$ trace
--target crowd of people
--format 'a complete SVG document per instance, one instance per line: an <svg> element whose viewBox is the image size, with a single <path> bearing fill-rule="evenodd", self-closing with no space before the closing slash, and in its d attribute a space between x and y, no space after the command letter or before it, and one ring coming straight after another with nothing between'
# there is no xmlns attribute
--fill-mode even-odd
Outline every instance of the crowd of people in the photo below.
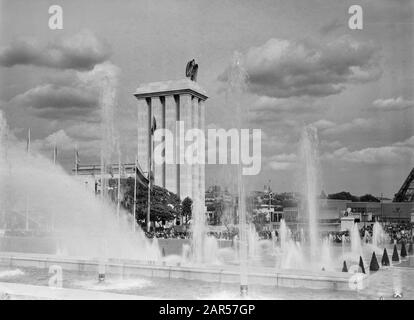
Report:
<svg viewBox="0 0 414 320"><path fill-rule="evenodd" d="M389 237L390 241L400 243L403 241L407 243L413 241L412 227L412 223L394 223L382 227ZM191 238L191 232L185 231L178 231L174 228L166 229L158 228L149 232L144 231L148 238L179 239L187 239ZM329 237L330 241L335 243L350 242L351 240L349 231L336 231L332 232L323 233L323 237ZM207 233L208 236L212 236L220 240L238 240L238 232L235 228L234 230L229 230L217 232L218 231L211 231ZM360 231L361 240L369 242L373 235L373 224L363 226L359 231ZM278 238L278 233L276 229L275 231L262 231L258 232L258 238L261 240L270 240L274 237ZM291 230L291 238L296 241L301 241L304 236L303 232L299 230Z"/></svg>
<svg viewBox="0 0 414 320"><path fill-rule="evenodd" d="M387 226L384 229L390 237L392 242L395 240L398 242L396 243L405 242L407 243L413 241L413 228L412 224L408 223L402 223L398 224L395 224Z"/></svg>
<svg viewBox="0 0 414 320"><path fill-rule="evenodd" d="M187 232L178 232L173 228L169 228L171 229L160 229L153 231L149 232L145 231L145 233L146 237L151 238L173 239L186 239L190 238L190 234Z"/></svg>

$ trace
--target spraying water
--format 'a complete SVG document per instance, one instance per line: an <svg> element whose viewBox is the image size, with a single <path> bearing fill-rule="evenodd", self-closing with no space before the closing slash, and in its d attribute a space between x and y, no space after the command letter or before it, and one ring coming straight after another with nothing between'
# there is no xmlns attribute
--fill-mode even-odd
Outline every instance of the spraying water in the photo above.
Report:
<svg viewBox="0 0 414 320"><path fill-rule="evenodd" d="M374 247L379 247L386 241L387 237L387 235L384 230L380 223L377 221L376 221L373 226L373 230L372 243Z"/></svg>
<svg viewBox="0 0 414 320"><path fill-rule="evenodd" d="M108 62L102 64L96 65L93 70L87 73L78 73L79 78L86 85L90 85L98 90L99 94L100 113L101 123L101 152L100 156L101 164L101 195L103 200L105 198L107 190L107 181L103 178L108 170L108 164L110 164L112 155L115 150L115 146L117 141L114 126L114 119L115 111L119 69L114 65Z"/></svg>
<svg viewBox="0 0 414 320"><path fill-rule="evenodd" d="M360 234L357 223L354 223L350 233L351 243L351 248L352 258L356 260L357 261L362 254L362 247Z"/></svg>
<svg viewBox="0 0 414 320"><path fill-rule="evenodd" d="M6 159L5 155L6 146L4 138L0 139L0 198L1 210L7 217L7 229L13 231L24 230L25 220L25 199L30 198L30 226L37 232L48 233L48 241L63 253L73 256L112 258L123 258L145 260L156 260L160 254L147 239L141 231L131 235L128 219L129 214L122 211L122 217L118 223L112 206L97 200L95 196L87 192L73 177L69 175L59 166L55 165L48 159L39 154L34 150L28 155L25 149L25 144L12 137L14 141L13 145L9 145ZM28 252L39 252L35 238L29 238ZM2 138L7 130L7 123L0 112L0 132ZM52 220L54 224L51 232L49 226ZM105 239L105 249L102 250L103 239Z"/></svg>
<svg viewBox="0 0 414 320"><path fill-rule="evenodd" d="M228 103L232 103L236 108L237 128L241 130L243 121L243 115L248 112L242 107L243 95L247 87L248 75L242 64L242 59L240 53L235 52L227 75L227 95ZM240 245L240 275L241 279L240 286L242 296L247 295L247 288L248 284L247 269L248 245L247 232L246 209L244 185L243 179L241 162L239 161L237 168L238 209ZM241 157L239 149L239 160Z"/></svg>
<svg viewBox="0 0 414 320"><path fill-rule="evenodd" d="M318 208L317 198L319 187L319 165L318 142L317 131L315 127L311 126L306 126L303 130L300 142L300 149L299 151L301 167L301 174L300 178L302 183L303 191L303 199L302 208L306 214L304 218L308 221L308 227L311 259L315 259L317 254L319 245L318 226L318 216L317 218Z"/></svg>

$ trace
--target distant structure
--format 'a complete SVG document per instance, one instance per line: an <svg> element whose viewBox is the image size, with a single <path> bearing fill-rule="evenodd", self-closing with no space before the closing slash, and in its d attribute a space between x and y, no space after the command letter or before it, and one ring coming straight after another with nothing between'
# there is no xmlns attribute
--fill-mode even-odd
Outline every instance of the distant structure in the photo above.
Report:
<svg viewBox="0 0 414 320"><path fill-rule="evenodd" d="M400 189L395 195L393 201L394 202L414 202L414 168L413 168L410 173L407 177Z"/></svg>
<svg viewBox="0 0 414 320"><path fill-rule="evenodd" d="M101 179L103 178L109 181L108 190L104 190L108 194L113 194L115 189L117 188L117 182L118 178L123 181L129 178L133 178L136 173L137 177L137 183L147 187L148 183L148 173L142 171L142 170L138 163L136 168L133 163L121 164L121 169L118 164L113 164L107 165L104 175L102 177L101 164L76 164L76 168L72 169L72 173L76 176L77 180L81 182L85 187L85 189L96 194L101 194L102 188Z"/></svg>
<svg viewBox="0 0 414 320"><path fill-rule="evenodd" d="M187 63L186 70L185 74L187 78L190 78L190 80L195 81L197 81L198 68L198 64L196 64L194 59L193 59Z"/></svg>

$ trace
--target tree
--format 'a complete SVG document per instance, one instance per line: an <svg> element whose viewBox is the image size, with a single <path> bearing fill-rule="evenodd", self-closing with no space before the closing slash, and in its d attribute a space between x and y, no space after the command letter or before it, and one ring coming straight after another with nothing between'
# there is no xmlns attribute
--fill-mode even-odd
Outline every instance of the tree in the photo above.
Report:
<svg viewBox="0 0 414 320"><path fill-rule="evenodd" d="M181 202L179 196L159 186L153 185L150 192L151 199L150 216L150 220L158 222L165 221L170 221L178 217L181 213ZM148 200L148 186L139 183L137 184L136 197L136 213L137 221L145 221L147 216ZM128 178L125 183L124 191L124 198L121 204L129 211L133 211L134 187L134 178Z"/></svg>
<svg viewBox="0 0 414 320"><path fill-rule="evenodd" d="M362 202L380 202L380 200L372 195L370 194L366 194L362 196L361 195L360 200Z"/></svg>
<svg viewBox="0 0 414 320"><path fill-rule="evenodd" d="M192 206L193 202L191 198L187 197L182 201L182 214L184 218L185 216L185 223L187 224L190 219L191 219L192 215Z"/></svg>
<svg viewBox="0 0 414 320"><path fill-rule="evenodd" d="M350 201L355 202L359 201L359 198L355 196L348 192L344 191L337 193L328 195L328 199L346 200Z"/></svg>

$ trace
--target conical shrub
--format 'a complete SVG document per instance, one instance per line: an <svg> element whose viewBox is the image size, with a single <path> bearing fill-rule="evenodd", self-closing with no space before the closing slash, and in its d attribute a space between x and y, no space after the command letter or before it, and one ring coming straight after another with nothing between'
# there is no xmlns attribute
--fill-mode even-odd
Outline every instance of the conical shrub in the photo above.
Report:
<svg viewBox="0 0 414 320"><path fill-rule="evenodd" d="M410 255L414 254L413 247L413 242L410 242L408 250L408 254Z"/></svg>
<svg viewBox="0 0 414 320"><path fill-rule="evenodd" d="M362 257L360 255L359 266L361 268L361 272L365 274L365 272L366 274L365 269Z"/></svg>
<svg viewBox="0 0 414 320"><path fill-rule="evenodd" d="M390 262L386 248L384 248L384 250L381 263L383 267L384 266L390 266Z"/></svg>
<svg viewBox="0 0 414 320"><path fill-rule="evenodd" d="M370 264L370 269L368 270L373 271L378 271L379 269L379 265L376 257L375 250L372 255L371 261Z"/></svg>
<svg viewBox="0 0 414 320"><path fill-rule="evenodd" d="M392 260L394 262L399 262L399 257L397 247L395 243L393 251Z"/></svg>
<svg viewBox="0 0 414 320"><path fill-rule="evenodd" d="M165 257L166 256L165 252L165 248L163 246L162 251L162 257Z"/></svg>
<svg viewBox="0 0 414 320"><path fill-rule="evenodd" d="M407 255L406 247L404 242L402 242L402 244L400 254L401 257L406 257Z"/></svg>
<svg viewBox="0 0 414 320"><path fill-rule="evenodd" d="M343 264L342 272L348 272L348 270L347 265L345 260L344 259Z"/></svg>

